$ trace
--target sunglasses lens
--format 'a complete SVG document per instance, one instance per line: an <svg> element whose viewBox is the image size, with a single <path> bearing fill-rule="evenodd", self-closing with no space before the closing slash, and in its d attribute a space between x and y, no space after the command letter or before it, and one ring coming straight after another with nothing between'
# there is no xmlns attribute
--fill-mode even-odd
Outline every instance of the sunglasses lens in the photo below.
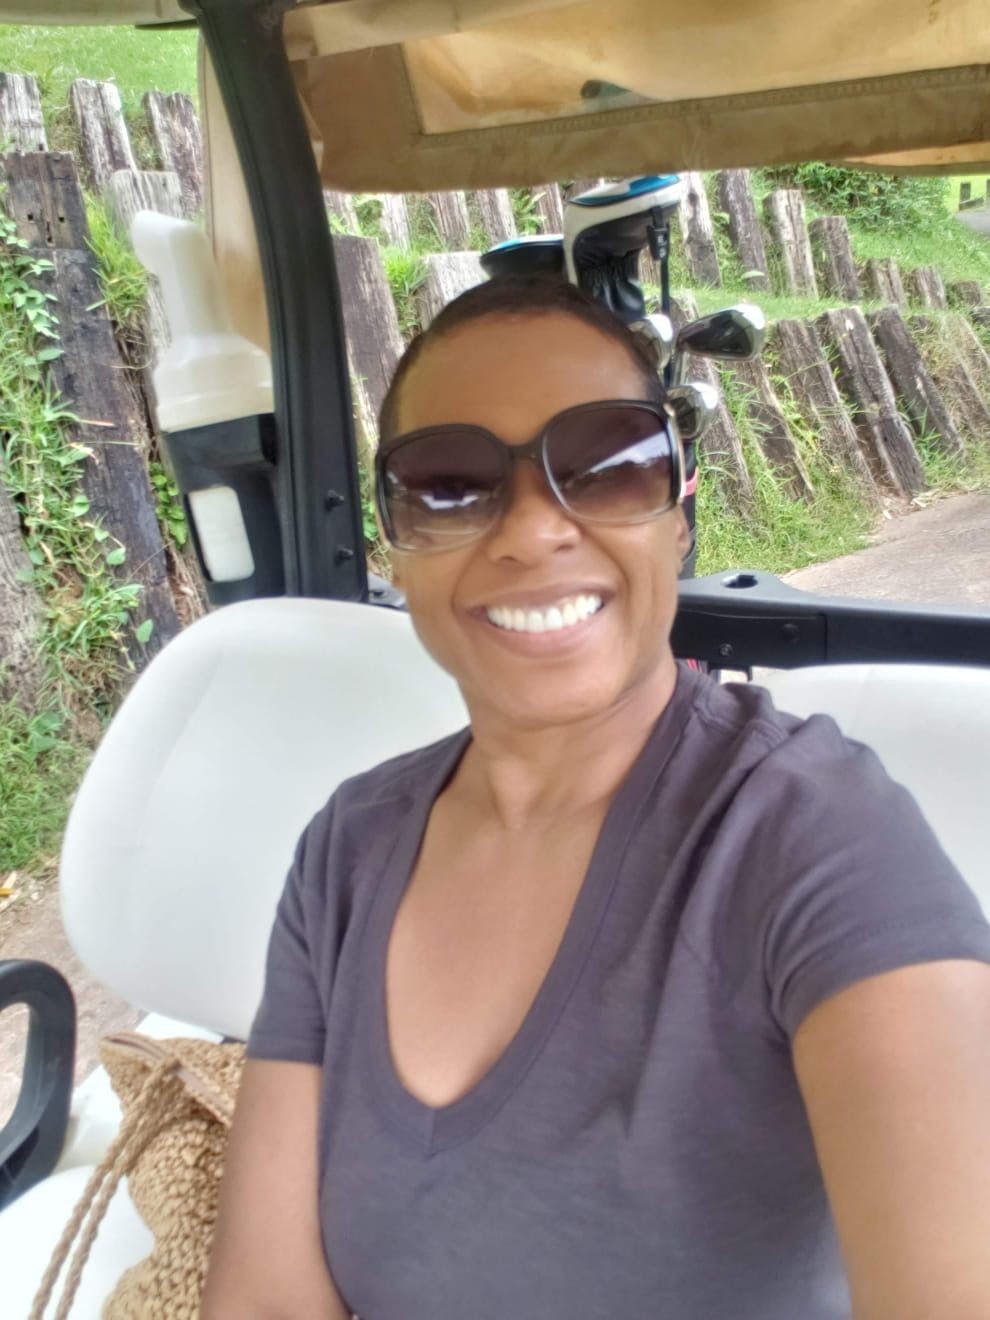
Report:
<svg viewBox="0 0 990 1320"><path fill-rule="evenodd" d="M434 433L422 432L381 456L380 490L385 524L391 540L398 547L408 551L453 548L488 530L497 516L504 475L504 462L497 445L485 433L470 428L454 428Z"/></svg>
<svg viewBox="0 0 990 1320"><path fill-rule="evenodd" d="M648 407L614 403L562 414L551 427L547 439L548 464L564 505L578 517L596 522L617 524L645 520L670 508L676 500L674 459L675 445L666 417Z"/></svg>

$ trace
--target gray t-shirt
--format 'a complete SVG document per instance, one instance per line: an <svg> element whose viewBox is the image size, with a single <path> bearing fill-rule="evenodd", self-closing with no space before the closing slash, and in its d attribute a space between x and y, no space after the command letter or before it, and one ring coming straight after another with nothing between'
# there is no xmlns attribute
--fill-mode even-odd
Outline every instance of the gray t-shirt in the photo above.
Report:
<svg viewBox="0 0 990 1320"><path fill-rule="evenodd" d="M812 1137L793 1069L789 1040L814 1005L858 979L909 964L947 958L990 960L990 931L973 896L938 846L911 797L889 779L871 751L842 737L828 717L800 720L778 712L760 687L717 684L681 666L675 694L611 805L559 950L518 1034L480 1083L454 1104L430 1109L404 1089L391 1063L385 1008L385 957L389 932L433 803L469 742L468 730L345 782L303 835L280 904L270 946L265 995L248 1046L252 1057L320 1063L325 1079L319 1131L319 1208L327 1260L345 1301L365 1320L832 1320L850 1315L848 1293Z"/></svg>

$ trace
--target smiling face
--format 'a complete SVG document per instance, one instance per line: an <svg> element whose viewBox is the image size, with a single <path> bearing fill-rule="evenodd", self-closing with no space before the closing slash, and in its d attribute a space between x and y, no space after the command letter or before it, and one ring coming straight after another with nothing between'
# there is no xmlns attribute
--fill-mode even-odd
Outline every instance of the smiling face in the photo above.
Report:
<svg viewBox="0 0 990 1320"><path fill-rule="evenodd" d="M669 638L676 607L678 573L690 539L679 507L650 522L624 526L594 526L574 521L553 496L542 473L531 463L515 466L511 502L493 530L462 548L424 555L396 553L394 564L416 631L431 654L458 682L474 719L482 713L518 728L539 728L607 715L614 707L669 690L674 670ZM609 399L645 397L643 370L622 345L574 316L552 311L544 314L490 315L466 324L428 344L402 384L397 408L400 432L455 421L483 426L512 445L531 441L550 417L574 405Z"/></svg>

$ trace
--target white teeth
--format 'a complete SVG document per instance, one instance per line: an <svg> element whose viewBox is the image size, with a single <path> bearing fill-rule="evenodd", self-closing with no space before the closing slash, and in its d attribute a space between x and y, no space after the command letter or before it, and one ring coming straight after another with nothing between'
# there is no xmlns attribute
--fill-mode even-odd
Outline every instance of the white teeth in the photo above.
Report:
<svg viewBox="0 0 990 1320"><path fill-rule="evenodd" d="M584 594L558 603L541 610L503 607L494 607L486 610L487 619L497 627L511 631L534 633L559 630L571 627L594 615L602 608L602 598L594 594Z"/></svg>

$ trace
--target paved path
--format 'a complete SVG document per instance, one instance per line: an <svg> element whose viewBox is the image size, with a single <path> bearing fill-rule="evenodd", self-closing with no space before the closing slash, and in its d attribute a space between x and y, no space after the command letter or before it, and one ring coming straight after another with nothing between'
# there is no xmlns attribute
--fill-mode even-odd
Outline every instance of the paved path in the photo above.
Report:
<svg viewBox="0 0 990 1320"><path fill-rule="evenodd" d="M934 503L930 507L884 522L870 547L849 556L796 571L785 578L791 584L814 592L888 599L900 599L929 604L953 604L990 607L990 494L956 496Z"/></svg>
<svg viewBox="0 0 990 1320"><path fill-rule="evenodd" d="M990 495L957 496L883 524L872 546L853 555L792 573L787 580L798 586L823 593L881 598L900 598L929 603L955 603L990 607ZM93 982L71 950L62 929L54 883L33 896L27 895L0 915L0 957L34 957L52 963L66 974L76 994L80 1023L76 1079L82 1079L96 1063L96 1045L102 1034L132 1026L140 1015ZM20 1075L23 1046L23 1020L5 1013L0 1030L0 1125L13 1106Z"/></svg>
<svg viewBox="0 0 990 1320"><path fill-rule="evenodd" d="M967 227L990 238L990 209L984 207L956 213L957 219Z"/></svg>

